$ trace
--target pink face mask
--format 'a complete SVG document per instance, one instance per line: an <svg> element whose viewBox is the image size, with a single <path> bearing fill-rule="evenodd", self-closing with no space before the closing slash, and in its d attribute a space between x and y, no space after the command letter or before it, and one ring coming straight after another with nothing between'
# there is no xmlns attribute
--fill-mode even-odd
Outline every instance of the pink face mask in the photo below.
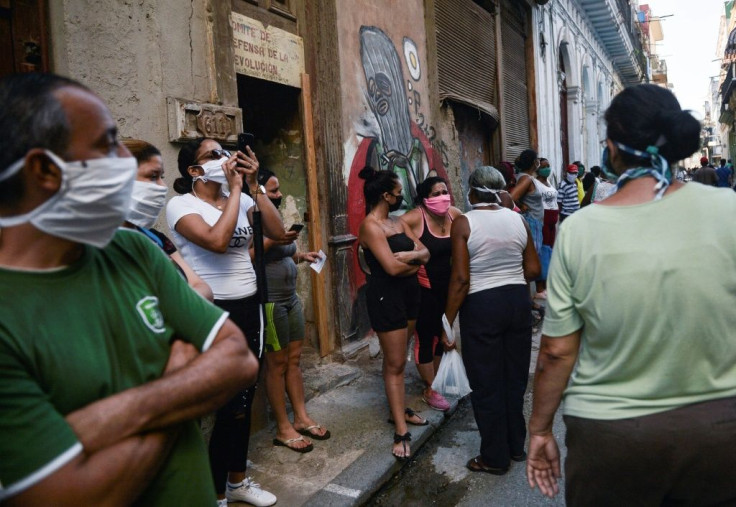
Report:
<svg viewBox="0 0 736 507"><path fill-rule="evenodd" d="M449 194L445 194L443 195L439 195L434 197L426 198L423 201L426 208L431 212L436 215L443 216L447 213L450 207L451 203L451 199Z"/></svg>

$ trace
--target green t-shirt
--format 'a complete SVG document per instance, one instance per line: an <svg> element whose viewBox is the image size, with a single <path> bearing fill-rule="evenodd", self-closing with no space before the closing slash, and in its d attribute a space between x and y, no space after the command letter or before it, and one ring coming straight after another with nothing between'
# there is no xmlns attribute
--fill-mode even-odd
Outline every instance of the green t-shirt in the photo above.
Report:
<svg viewBox="0 0 736 507"><path fill-rule="evenodd" d="M543 333L552 337L565 336L583 328L579 356L564 398L564 413L594 419L617 419L642 416L708 400L736 396L736 228L733 223L736 212L736 194L730 190L689 184L660 200L633 206L591 205L574 214L563 223L555 244L548 277L548 301Z"/></svg>
<svg viewBox="0 0 736 507"><path fill-rule="evenodd" d="M120 229L107 247L100 249L86 246L82 257L72 265L56 271L28 271L0 269L0 436L0 501L29 487L55 471L82 451L82 446L64 419L64 415L100 399L159 378L167 362L172 335L190 342L201 350L207 349L227 317L225 313L193 292L172 265L164 253L138 232ZM190 420L185 426L166 462L137 502L142 505L214 505L215 497L205 445L195 422Z"/></svg>

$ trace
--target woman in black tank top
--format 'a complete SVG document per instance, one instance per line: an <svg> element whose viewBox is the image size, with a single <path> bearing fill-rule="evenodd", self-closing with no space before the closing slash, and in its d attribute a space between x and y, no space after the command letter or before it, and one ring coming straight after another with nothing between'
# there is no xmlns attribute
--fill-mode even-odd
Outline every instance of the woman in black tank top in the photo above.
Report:
<svg viewBox="0 0 736 507"><path fill-rule="evenodd" d="M451 249L450 230L453 220L463 213L452 205L446 181L439 177L429 177L417 186L417 207L402 216L401 220L408 224L412 231L428 249L430 253L430 261L418 271L418 278L421 289L421 299L419 316L416 325L415 358L417 368L424 383L423 400L434 410L447 411L450 407L449 402L439 393L431 389L444 348L440 342L442 330L441 318L446 304L451 267Z"/></svg>
<svg viewBox="0 0 736 507"><path fill-rule="evenodd" d="M403 222L389 213L398 210L402 201L402 187L395 173L388 171L377 171L369 166L360 171L360 177L365 180L364 189L367 211L366 217L360 225L358 241L363 250L370 273L367 278L366 300L371 324L378 336L383 354L383 377L392 418L395 425L394 443L392 453L398 460L407 460L410 456L409 442L412 436L407 430L407 423L423 425L428 423L405 406L404 372L408 338L413 331L419 308L419 287L416 274L420 266L429 261L429 252Z"/></svg>

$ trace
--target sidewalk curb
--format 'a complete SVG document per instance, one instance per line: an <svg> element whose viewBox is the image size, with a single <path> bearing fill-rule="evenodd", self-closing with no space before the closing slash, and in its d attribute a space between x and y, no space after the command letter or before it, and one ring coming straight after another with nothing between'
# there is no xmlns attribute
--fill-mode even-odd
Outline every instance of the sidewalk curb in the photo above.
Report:
<svg viewBox="0 0 736 507"><path fill-rule="evenodd" d="M363 455L363 459L355 461L323 488L308 499L304 505L318 507L326 506L333 507L350 507L364 504L376 493L395 475L405 466L409 465L411 461L403 463L396 460L388 451L386 445L376 445ZM425 416L430 424L426 426L410 426L409 430L412 434L412 454L416 453L430 437L450 419L457 409L459 399L450 399L451 408L446 412L433 411Z"/></svg>

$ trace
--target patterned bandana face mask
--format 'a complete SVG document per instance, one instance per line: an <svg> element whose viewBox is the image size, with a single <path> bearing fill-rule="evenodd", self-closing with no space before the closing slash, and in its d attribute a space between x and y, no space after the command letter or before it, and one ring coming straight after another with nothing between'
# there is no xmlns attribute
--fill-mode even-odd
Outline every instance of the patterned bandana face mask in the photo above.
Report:
<svg viewBox="0 0 736 507"><path fill-rule="evenodd" d="M610 155L607 146L604 150L602 156L601 169L609 180L616 180L618 189L622 188L627 182L631 180L649 176L653 177L658 181L654 188L655 192L655 200L661 199L666 191L672 180L672 174L668 162L659 152L659 147L666 142L662 135L657 143L657 146L648 146L645 152L630 147L618 142L614 142L615 146L620 150L635 157L649 162L650 167L641 167L629 169L619 176L612 172L609 168L611 164L609 159Z"/></svg>

